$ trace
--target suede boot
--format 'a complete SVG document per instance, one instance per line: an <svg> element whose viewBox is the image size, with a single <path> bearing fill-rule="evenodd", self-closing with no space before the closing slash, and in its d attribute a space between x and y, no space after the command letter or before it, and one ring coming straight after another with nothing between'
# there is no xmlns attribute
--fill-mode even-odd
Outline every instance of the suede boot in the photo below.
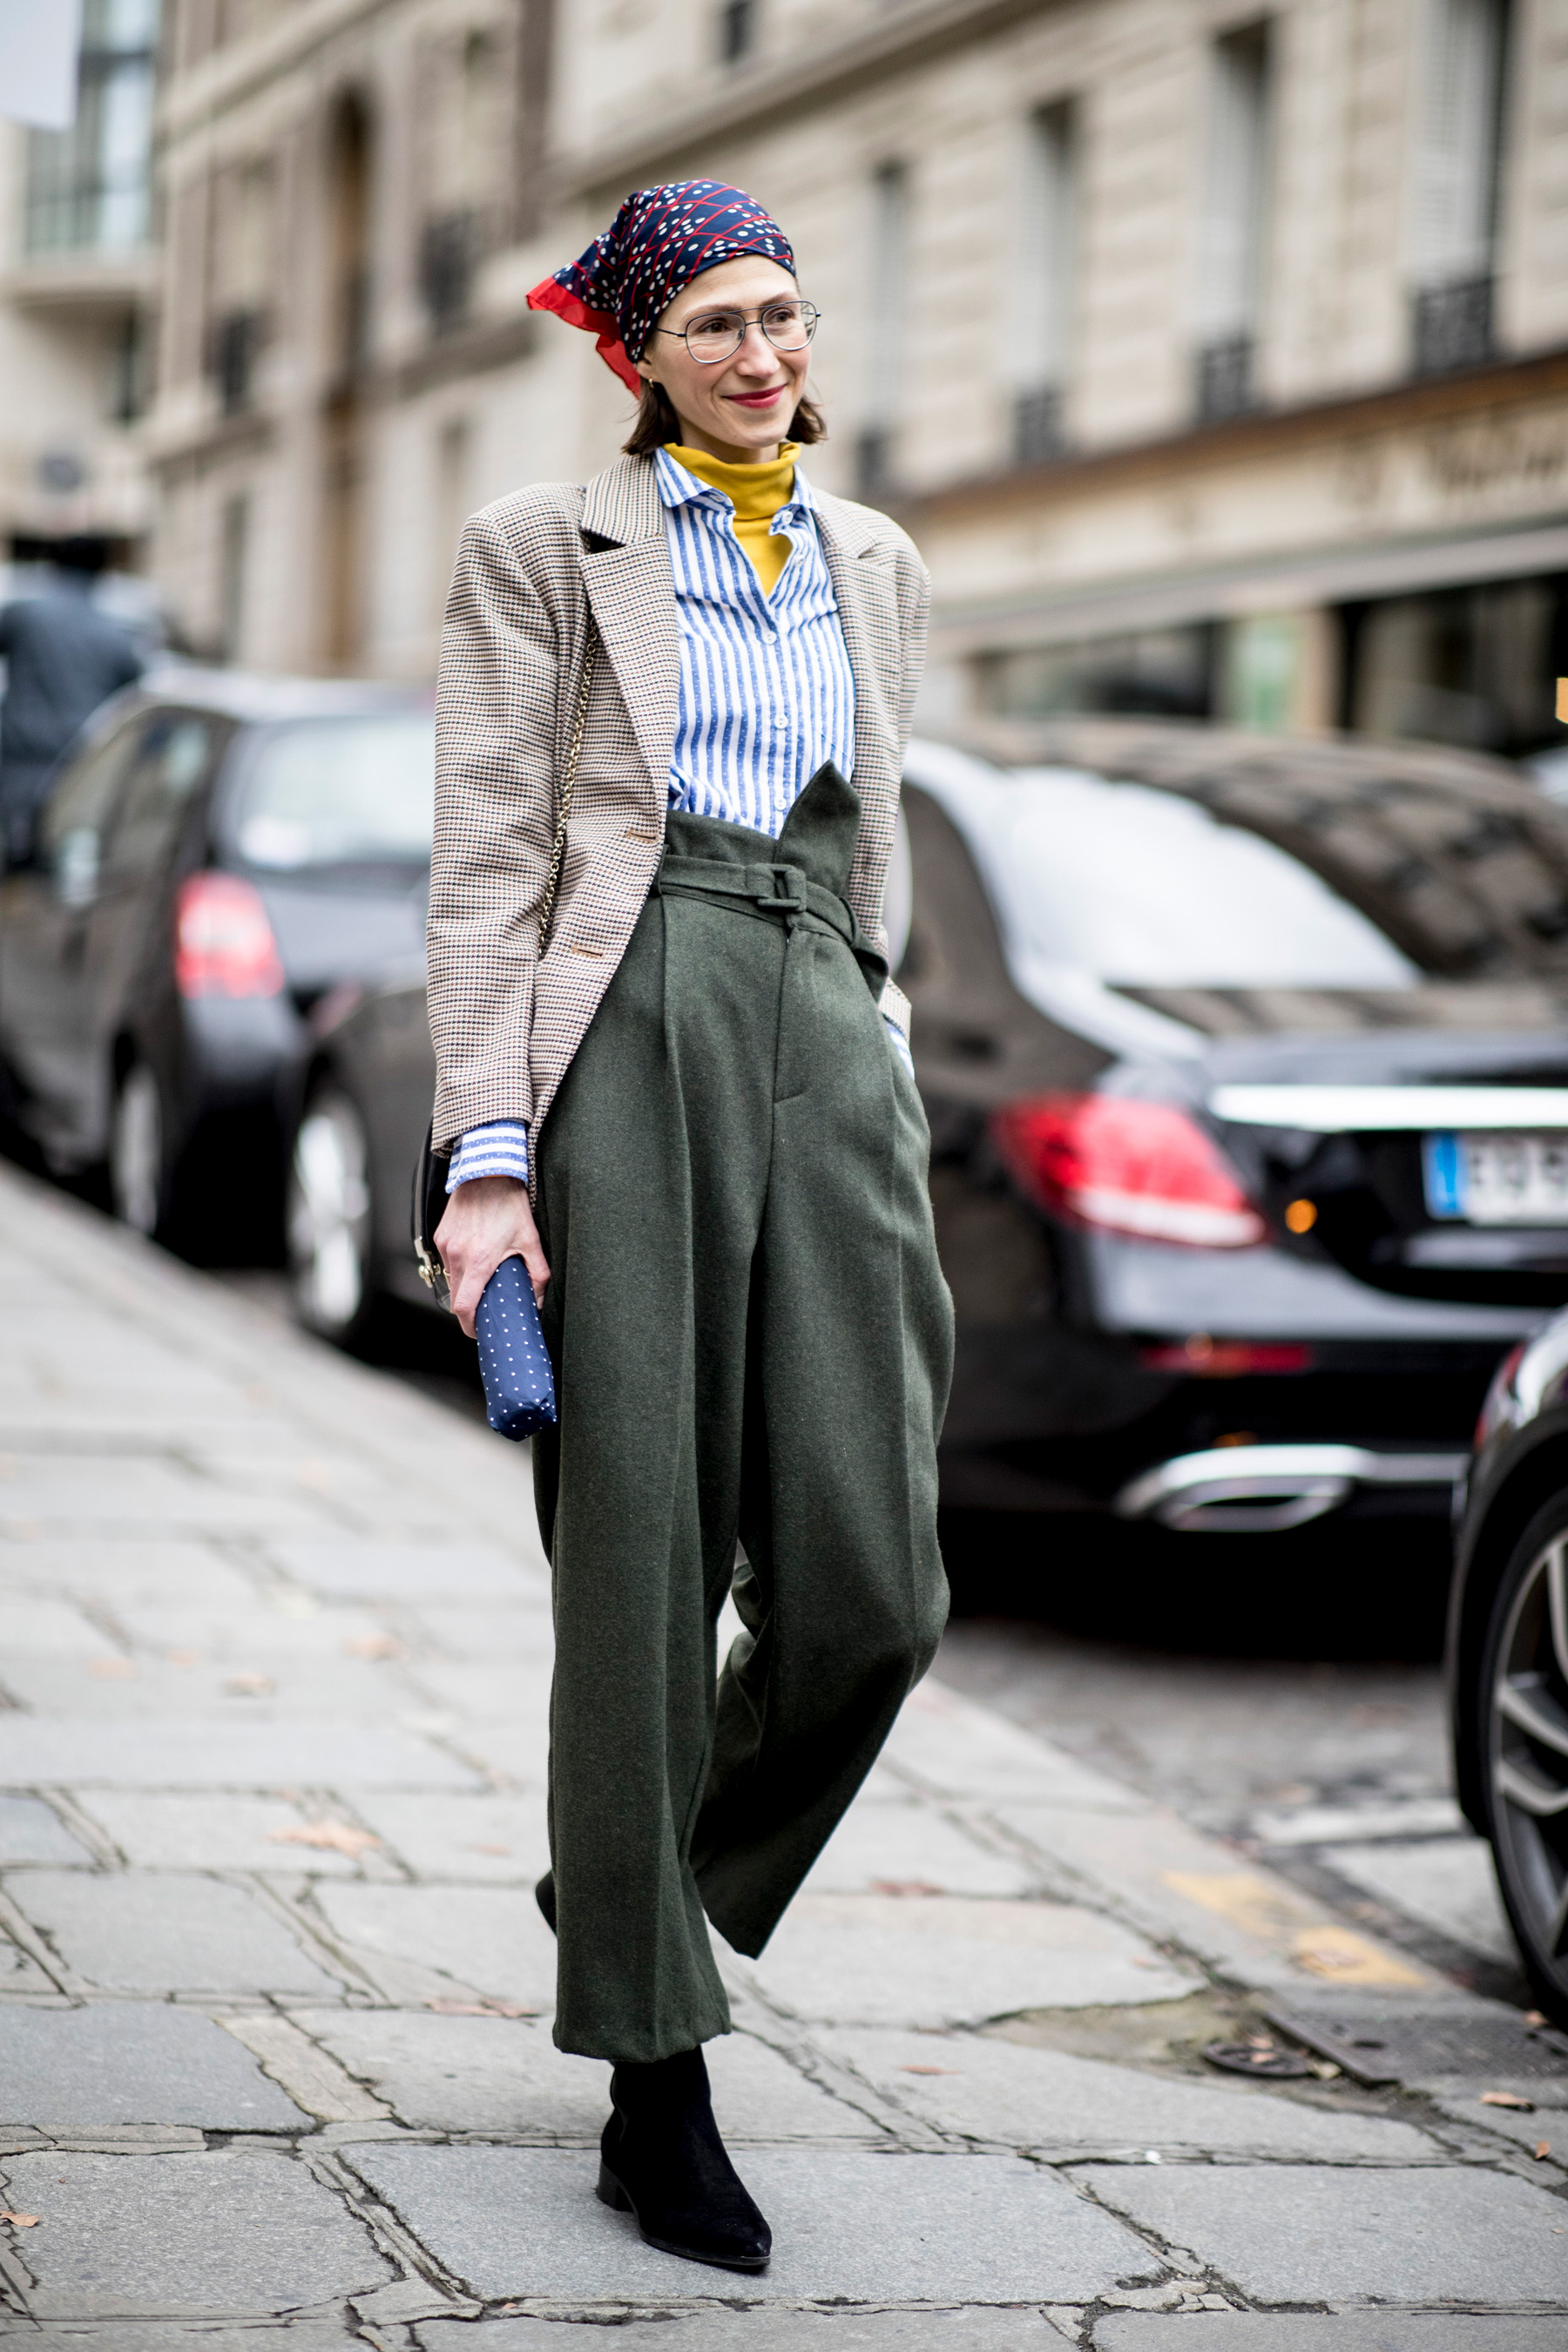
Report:
<svg viewBox="0 0 1568 2352"><path fill-rule="evenodd" d="M611 2079L613 2112L602 2137L598 2195L608 2206L633 2212L645 2241L659 2251L736 2271L761 2272L771 2253L771 2231L730 2162L712 2113L708 2076L702 2052L700 2047L656 2063L616 2065Z"/></svg>

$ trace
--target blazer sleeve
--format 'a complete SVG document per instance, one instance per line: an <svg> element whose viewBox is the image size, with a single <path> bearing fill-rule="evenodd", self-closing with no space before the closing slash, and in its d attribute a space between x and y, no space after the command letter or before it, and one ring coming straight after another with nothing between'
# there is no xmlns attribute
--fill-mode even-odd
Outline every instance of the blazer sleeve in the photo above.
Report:
<svg viewBox="0 0 1568 2352"><path fill-rule="evenodd" d="M534 1109L530 1059L540 911L553 836L558 636L555 620L495 509L472 517L463 532L445 617L437 693L437 782L428 929L428 1007L437 1066L435 1142L443 1150L470 1129L498 1120L529 1121Z"/></svg>

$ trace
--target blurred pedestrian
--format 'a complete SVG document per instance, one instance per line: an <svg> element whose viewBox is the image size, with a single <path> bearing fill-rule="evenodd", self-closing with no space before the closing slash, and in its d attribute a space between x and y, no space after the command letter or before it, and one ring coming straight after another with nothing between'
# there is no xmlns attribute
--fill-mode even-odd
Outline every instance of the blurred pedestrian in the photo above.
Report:
<svg viewBox="0 0 1568 2352"><path fill-rule="evenodd" d="M813 489L796 458L825 429L805 386L815 320L783 231L741 190L703 180L637 192L584 255L531 299L588 331L640 403L625 454L585 486L536 485L474 516L462 537L442 648L430 973L438 1148L456 1147L438 1241L465 1330L497 1264L520 1255L535 1283L559 1381L560 1428L534 1440L537 1508L552 1565L557 1641L550 1800L552 1868L538 1896L559 1937L558 2043L615 2063L598 2191L666 2251L746 2271L765 2265L772 2238L719 2138L700 2045L731 2026L706 1922L742 1953L758 1954L859 1786L938 1641L948 1601L935 1534L935 1443L951 1368L951 1306L937 1262L926 1183L928 1137L907 1051L908 1004L889 977L881 904L924 635L929 583L910 541L888 517ZM715 1623L732 1580L742 1626L716 1686ZM575 774L552 919L548 889L563 793Z"/></svg>
<svg viewBox="0 0 1568 2352"><path fill-rule="evenodd" d="M0 605L0 656L7 664L4 698L0 706L0 839L5 865L21 865L30 855L35 817L55 765L87 719L110 695L139 678L145 664L129 630L94 605L93 588L103 557L97 541L64 543L50 584Z"/></svg>

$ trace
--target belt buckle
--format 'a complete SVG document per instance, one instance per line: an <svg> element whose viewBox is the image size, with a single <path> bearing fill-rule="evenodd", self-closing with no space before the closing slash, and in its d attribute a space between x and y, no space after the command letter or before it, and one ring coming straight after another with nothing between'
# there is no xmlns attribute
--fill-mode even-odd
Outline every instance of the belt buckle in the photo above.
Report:
<svg viewBox="0 0 1568 2352"><path fill-rule="evenodd" d="M756 892L750 894L756 903L767 909L790 914L796 914L806 911L805 902L794 895L793 887L787 882L781 892L778 886L781 877L791 875L794 870L786 863L773 863L765 869L774 877L775 888L771 892Z"/></svg>

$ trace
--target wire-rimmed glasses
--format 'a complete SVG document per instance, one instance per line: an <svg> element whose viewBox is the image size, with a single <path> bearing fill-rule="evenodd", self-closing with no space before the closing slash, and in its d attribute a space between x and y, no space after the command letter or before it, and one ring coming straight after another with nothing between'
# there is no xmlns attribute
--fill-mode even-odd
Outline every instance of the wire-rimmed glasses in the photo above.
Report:
<svg viewBox="0 0 1568 2352"><path fill-rule="evenodd" d="M700 365L713 365L726 360L742 346L749 325L755 323L774 350L792 351L805 348L813 339L821 314L813 303L798 298L784 298L750 310L724 308L698 312L681 330L657 329L653 331L684 341L691 357Z"/></svg>

